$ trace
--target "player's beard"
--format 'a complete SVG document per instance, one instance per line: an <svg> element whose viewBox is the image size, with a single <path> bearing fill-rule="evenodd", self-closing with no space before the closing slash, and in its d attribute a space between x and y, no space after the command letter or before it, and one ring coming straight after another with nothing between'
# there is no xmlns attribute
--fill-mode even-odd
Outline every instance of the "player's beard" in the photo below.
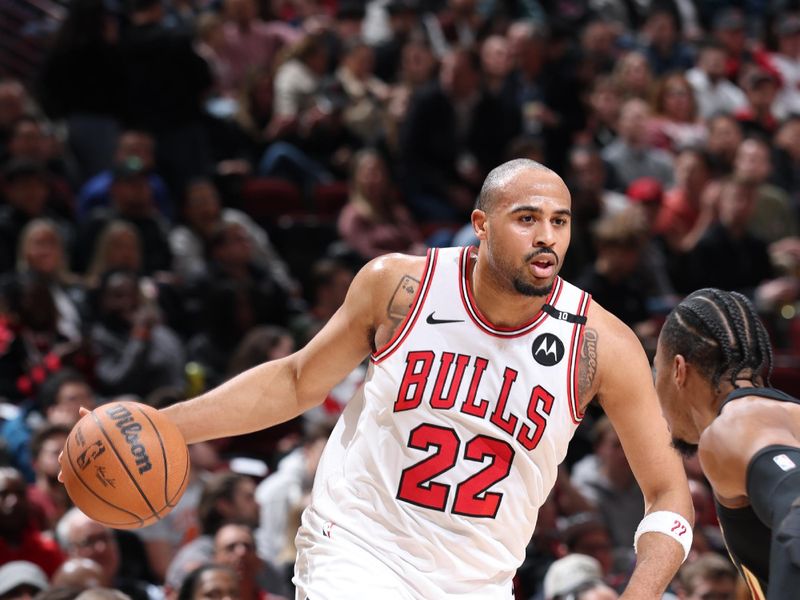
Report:
<svg viewBox="0 0 800 600"><path fill-rule="evenodd" d="M527 255L525 262L525 266L519 275L515 276L512 281L516 291L526 296L533 297L543 297L549 295L552 290L558 271L558 266L559 262L558 257L552 250L541 248ZM530 261L540 254L550 254L555 258L554 269L554 274L549 283L543 286L537 286L525 280L522 274L528 271Z"/></svg>
<svg viewBox="0 0 800 600"><path fill-rule="evenodd" d="M672 445L683 457L687 458L691 458L697 453L698 449L698 444L692 444L681 439L673 437L672 440Z"/></svg>

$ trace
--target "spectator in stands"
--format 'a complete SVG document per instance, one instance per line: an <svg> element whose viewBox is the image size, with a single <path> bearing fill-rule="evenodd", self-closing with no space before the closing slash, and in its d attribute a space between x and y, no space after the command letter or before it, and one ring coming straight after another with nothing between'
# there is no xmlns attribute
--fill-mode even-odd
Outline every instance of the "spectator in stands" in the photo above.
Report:
<svg viewBox="0 0 800 600"><path fill-rule="evenodd" d="M80 221L86 220L96 207L108 207L111 203L111 190L115 177L114 166L130 160L138 161L146 175L155 205L165 219L170 220L174 217L172 202L165 182L155 170L155 141L152 135L144 131L130 129L120 133L115 150L103 159L107 161L113 157L113 162L101 171L97 172L81 187L77 197L76 217Z"/></svg>
<svg viewBox="0 0 800 600"><path fill-rule="evenodd" d="M386 106L390 96L390 87L374 75L374 50L362 40L356 39L345 40L343 55L340 65L336 70L333 80L326 86L329 94L333 94L344 106L342 118L344 125L360 144L366 146L374 145L382 135L381 128L385 119Z"/></svg>
<svg viewBox="0 0 800 600"><path fill-rule="evenodd" d="M574 553L566 556L552 563L545 574L543 585L543 600L564 600L568 598L572 600L615 600L618 596L615 591L605 584L601 565L597 560L584 554Z"/></svg>
<svg viewBox="0 0 800 600"><path fill-rule="evenodd" d="M653 177L666 186L670 185L673 177L671 156L664 150L652 147L648 140L647 123L652 114L649 106L642 99L634 98L625 102L621 109L618 125L618 138L604 149L601 156L614 168L615 182L621 189L626 189L631 182L642 177Z"/></svg>
<svg viewBox="0 0 800 600"><path fill-rule="evenodd" d="M71 428L63 424L53 424L47 423L36 431L30 442L30 454L35 475L35 481L27 487L27 496L32 514L40 525L40 529L44 531L54 531L58 521L72 505L65 487L57 479L60 468L58 457L64 447Z"/></svg>
<svg viewBox="0 0 800 600"><path fill-rule="evenodd" d="M65 217L72 217L72 193L70 182L74 181L75 175L71 164L64 155L61 141L56 135L52 127L43 120L36 116L28 114L21 117L13 124L10 135L7 141L7 155L6 160L20 160L33 162L44 166L50 177L51 194L50 201L51 207L56 210Z"/></svg>
<svg viewBox="0 0 800 600"><path fill-rule="evenodd" d="M619 88L610 76L602 76L593 81L589 93L586 120L586 129L581 138L583 143L592 144L601 149L613 142L617 135L616 130L620 109L622 102Z"/></svg>
<svg viewBox="0 0 800 600"><path fill-rule="evenodd" d="M620 57L616 64L613 74L614 81L624 101L636 98L647 101L651 95L654 77L646 56L640 52L632 50Z"/></svg>
<svg viewBox="0 0 800 600"><path fill-rule="evenodd" d="M57 544L42 534L35 526L30 514L30 509L26 494L26 486L22 474L12 467L0 467L0 565L13 561L28 561L38 566L50 577L62 563L64 558Z"/></svg>
<svg viewBox="0 0 800 600"><path fill-rule="evenodd" d="M293 291L295 287L287 266L271 243L265 231L260 227L244 212L230 207L223 207L216 186L209 179L198 179L189 183L185 191L184 210L184 225L175 226L170 232L169 240L173 255L172 269L175 274L187 281L208 275L208 265L207 261L208 245L214 233L222 223L238 223L246 230L253 248L255 261L261 267L268 270L281 287L288 292Z"/></svg>
<svg viewBox="0 0 800 600"><path fill-rule="evenodd" d="M790 195L792 208L797 212L800 208L800 113L787 119L782 123L774 139L775 150L774 159L775 167L773 171L772 182Z"/></svg>
<svg viewBox="0 0 800 600"><path fill-rule="evenodd" d="M176 334L162 323L156 299L144 295L140 290L139 276L130 271L116 270L104 273L97 291L97 320L92 329L91 338L97 359L96 370L98 388L102 393L110 395L135 394L143 398L152 391L160 387L173 387L183 389L185 356L182 344Z"/></svg>
<svg viewBox="0 0 800 600"><path fill-rule="evenodd" d="M90 410L95 407L95 396L83 376L73 369L65 368L48 377L42 385L34 399L28 400L23 404L17 418L0 423L0 436L4 439L14 466L23 473L27 481L31 483L35 481L35 474L33 468L33 459L30 453L30 441L34 431L45 425L60 426L71 428L79 421L79 408L84 407Z"/></svg>
<svg viewBox="0 0 800 600"><path fill-rule="evenodd" d="M126 67L123 85L124 121L126 127L152 132L156 140L158 170L172 190L179 190L192 177L209 175L214 169L206 133L203 127L203 97L213 82L208 64L194 50L191 37L186 32L166 27L163 22L164 8L161 0L136 0L130 4L128 15L130 25L122 31L120 46Z"/></svg>
<svg viewBox="0 0 800 600"><path fill-rule="evenodd" d="M779 87L779 83L774 74L759 67L750 67L743 77L741 85L746 95L747 105L733 114L742 126L745 135L757 135L769 137L774 134L778 126L778 118L774 111L774 103Z"/></svg>
<svg viewBox="0 0 800 600"><path fill-rule="evenodd" d="M674 154L682 148L688 146L699 145L705 142L707 134L705 123L697 119L697 106L693 89L682 73L674 73L665 76L660 79L655 87L653 107L654 115L648 126L650 131L652 146L668 150Z"/></svg>
<svg viewBox="0 0 800 600"><path fill-rule="evenodd" d="M699 556L695 561L685 563L678 572L678 600L704 600L712 598L716 600L734 600L737 596L736 591L737 571L730 561L716 554L710 553Z"/></svg>
<svg viewBox="0 0 800 600"><path fill-rule="evenodd" d="M399 200L396 187L392 183L385 161L379 154L372 150L363 150L354 157L350 187L351 188L349 201L339 214L338 229L341 239L365 262L380 255L390 252L403 252L413 254L423 254L426 248L422 240L422 236L405 206Z"/></svg>
<svg viewBox="0 0 800 600"><path fill-rule="evenodd" d="M579 276L582 271L593 262L596 256L596 250L592 240L592 227L599 218L620 212L630 204L624 195L606 188L608 177L607 169L597 149L589 145L573 146L569 159L569 168L567 177L572 195L572 238L570 252L566 259L563 276L567 278Z"/></svg>
<svg viewBox="0 0 800 600"><path fill-rule="evenodd" d="M57 224L68 244L71 240L72 229L70 224L48 206L48 199L50 192L50 177L45 169L38 163L25 160L14 160L5 164L2 169L2 195L5 202L0 208L0 272L13 271L16 267L19 237L24 227L32 220L38 218L49 218Z"/></svg>
<svg viewBox="0 0 800 600"><path fill-rule="evenodd" d="M480 47L481 69L483 76L483 84L490 93L499 96L503 94L507 88L509 76L513 67L508 39L500 35L491 35L482 42Z"/></svg>
<svg viewBox="0 0 800 600"><path fill-rule="evenodd" d="M480 90L480 67L478 54L460 48L450 52L443 59L438 84L423 90L413 98L401 134L401 152L406 192L410 208L416 217L423 221L450 221L462 219L472 209L477 191L486 172L500 160L507 144L520 130L519 112Z"/></svg>
<svg viewBox="0 0 800 600"><path fill-rule="evenodd" d="M19 80L11 78L5 78L0 81L0 157L7 156L7 150L6 146L14 123L29 111L30 99L24 86Z"/></svg>
<svg viewBox="0 0 800 600"><path fill-rule="evenodd" d="M744 92L726 77L725 50L720 43L711 40L701 45L696 66L686 72L686 78L692 86L698 107L699 115L702 119L707 120L718 114L731 114L745 107L747 102Z"/></svg>
<svg viewBox="0 0 800 600"><path fill-rule="evenodd" d="M310 282L306 287L308 298L309 308L292 319L289 324L297 347L302 347L316 334L341 306L354 276L354 270L349 264L341 260L323 258L312 264Z"/></svg>
<svg viewBox="0 0 800 600"><path fill-rule="evenodd" d="M143 261L141 243L137 228L126 220L116 219L108 222L99 234L89 266L86 273L86 284L91 289L97 289L103 274L109 271L121 269L141 274Z"/></svg>
<svg viewBox="0 0 800 600"><path fill-rule="evenodd" d="M224 525L219 529L214 537L214 559L216 563L230 567L238 575L240 596L241 600L285 600L284 596L275 592L275 586L283 582L263 582L263 563L256 553L256 545L251 527L245 524L230 523Z"/></svg>
<svg viewBox="0 0 800 600"><path fill-rule="evenodd" d="M241 600L238 577L234 570L229 567L215 564L207 564L197 568L187 575L179 589L176 600L208 600L212 599L227 600Z"/></svg>
<svg viewBox="0 0 800 600"><path fill-rule="evenodd" d="M634 552L627 538L622 546L616 547L621 557L615 557L615 546L612 541L611 532L603 518L594 512L582 512L563 518L559 523L560 534L568 553L575 553L589 556L597 560L601 566L603 577L615 587L621 580L618 566L615 562L624 562L627 557L629 563Z"/></svg>
<svg viewBox="0 0 800 600"><path fill-rule="evenodd" d="M757 287L772 277L772 272L766 242L749 232L751 221L756 211L757 199L757 188L732 179L722 181L717 202L718 220L710 226L687 257L691 289L707 286L742 292L753 298Z"/></svg>
<svg viewBox="0 0 800 600"><path fill-rule="evenodd" d="M693 61L691 50L680 38L675 14L667 8L663 8L656 5L650 11L641 30L642 34L642 48L653 72L657 76L661 76L671 71L691 69Z"/></svg>
<svg viewBox="0 0 800 600"><path fill-rule="evenodd" d="M293 515L299 515L298 508L304 508L307 502L313 480L321 455L331 430L325 426L311 428L304 436L303 443L281 460L276 470L259 484L255 493L255 499L260 509L260 526L256 533L259 556L276 565L283 554L286 539L291 537L292 528L295 524L292 519Z"/></svg>
<svg viewBox="0 0 800 600"><path fill-rule="evenodd" d="M50 118L66 120L68 146L77 163L77 183L81 184L97 173L109 168L119 133L119 118L122 108L122 86L124 67L118 46L119 34L118 17L103 0L77 0L69 4L67 16L60 27L39 72L39 100Z"/></svg>
<svg viewBox="0 0 800 600"><path fill-rule="evenodd" d="M800 114L800 15L786 12L778 13L774 27L777 40L777 51L769 55L767 66L774 70L781 80L781 87L775 101L775 114L780 118Z"/></svg>
<svg viewBox="0 0 800 600"><path fill-rule="evenodd" d="M153 200L153 195L144 163L134 157L114 166L114 180L110 188L111 206L94 208L88 219L81 227L76 249L74 265L77 271L85 272L96 246L100 233L111 220L120 219L127 221L137 229L142 245L142 273L149 274L170 268L171 258L167 236L167 224L156 211Z"/></svg>
<svg viewBox="0 0 800 600"><path fill-rule="evenodd" d="M85 292L77 277L68 272L68 259L61 231L55 221L44 218L38 218L29 222L20 233L17 266L17 273L33 273L48 283L55 302L58 314L58 330L66 338L72 341L79 341L82 335L87 312Z"/></svg>
<svg viewBox="0 0 800 600"><path fill-rule="evenodd" d="M255 0L225 0L223 13L225 21L223 28L224 43L221 47L220 60L224 68L220 82L222 93L234 96L244 82L248 72L264 68L273 69L279 52L284 46L293 44L300 39L302 32L280 21L264 21L258 17L258 8Z"/></svg>
<svg viewBox="0 0 800 600"><path fill-rule="evenodd" d="M69 558L89 558L101 567L102 573L101 585L119 590L130 596L131 600L149 600L152 586L145 581L125 576L120 553L120 547L112 529L92 520L76 508L71 508L59 521L56 528L56 535L60 546Z"/></svg>
<svg viewBox="0 0 800 600"><path fill-rule="evenodd" d="M703 203L703 195L707 193L711 180L711 164L709 155L697 147L688 147L678 153L675 163L675 186L666 192L655 225L656 232L664 239L669 249L674 252L685 252L691 249L705 230L715 218L715 214L708 202Z"/></svg>
<svg viewBox="0 0 800 600"><path fill-rule="evenodd" d="M710 158L712 167L712 174L716 177L730 175L733 169L733 163L739 146L743 139L743 133L741 125L732 115L721 114L713 117L708 121L708 129L709 133L706 148Z"/></svg>
<svg viewBox="0 0 800 600"><path fill-rule="evenodd" d="M586 456L574 465L571 478L574 485L583 496L593 504L596 511L601 515L615 546L629 547L637 526L644 513L642 494L633 476L617 435L608 419L602 416L592 427L592 437L595 453ZM574 551L581 551L574 547L570 547Z"/></svg>
<svg viewBox="0 0 800 600"><path fill-rule="evenodd" d="M767 243L772 243L788 237L795 237L799 231L797 212L791 205L786 192L768 182L772 169L770 150L768 143L758 138L750 138L741 143L735 156L733 178L741 187L752 189L756 199L756 206L750 222L749 231Z"/></svg>
<svg viewBox="0 0 800 600"><path fill-rule="evenodd" d="M0 313L0 338L3 342L0 346L0 396L5 396L7 400L18 403L35 394L49 374L56 372L66 365L88 365L86 351L80 343L67 340L58 330L58 315L54 299L47 282L32 274L24 274L13 279L5 286L2 297L6 314Z"/></svg>
<svg viewBox="0 0 800 600"><path fill-rule="evenodd" d="M725 75L729 80L737 82L745 67L750 65L754 60L747 33L747 22L741 9L736 7L719 9L713 16L712 33L714 37L722 46L726 52L725 65Z"/></svg>
<svg viewBox="0 0 800 600"><path fill-rule="evenodd" d="M197 567L214 559L214 536L224 524L234 522L245 523L252 527L257 527L259 518L258 507L254 498L255 485L249 477L233 472L227 471L210 475L203 483L197 507L200 535L180 548L172 559L167 570L165 583L168 589L179 589L189 573Z"/></svg>
<svg viewBox="0 0 800 600"><path fill-rule="evenodd" d="M47 575L34 563L27 561L13 561L0 566L0 600L29 600L46 591L49 587Z"/></svg>

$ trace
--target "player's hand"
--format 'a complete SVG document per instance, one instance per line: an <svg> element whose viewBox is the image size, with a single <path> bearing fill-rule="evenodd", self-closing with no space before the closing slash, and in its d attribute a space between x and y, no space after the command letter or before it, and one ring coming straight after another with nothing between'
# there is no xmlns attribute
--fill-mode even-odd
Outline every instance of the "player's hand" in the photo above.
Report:
<svg viewBox="0 0 800 600"><path fill-rule="evenodd" d="M91 412L89 409L80 406L79 411L79 418L82 418ZM63 472L60 468L57 477L58 481L63 484ZM61 465L63 456L63 449L59 454L58 459L59 465Z"/></svg>

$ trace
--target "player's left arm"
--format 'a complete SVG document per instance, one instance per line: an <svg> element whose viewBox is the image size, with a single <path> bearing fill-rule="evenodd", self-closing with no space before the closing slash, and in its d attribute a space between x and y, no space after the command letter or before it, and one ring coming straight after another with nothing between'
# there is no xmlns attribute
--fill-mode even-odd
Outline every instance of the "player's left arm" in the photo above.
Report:
<svg viewBox="0 0 800 600"><path fill-rule="evenodd" d="M704 471L721 501L746 497L758 517L772 532L769 571L769 599L796 599L800 580L800 431L797 426L796 405L771 401L756 397L750 397L728 404L723 412L701 435L699 457Z"/></svg>
<svg viewBox="0 0 800 600"><path fill-rule="evenodd" d="M660 598L684 559L684 546L668 534L658 532L673 527L673 517L684 519L684 527L678 526L677 532L685 531L686 540L690 539L694 516L693 506L682 461L671 445L671 437L659 406L649 363L640 342L630 328L595 303L588 314L587 332L595 338L597 357L597 397L616 430L633 473L643 493L645 504L645 516L659 514L649 518L648 523L656 523L655 531L643 533L637 542L637 563L625 592L624 598Z"/></svg>

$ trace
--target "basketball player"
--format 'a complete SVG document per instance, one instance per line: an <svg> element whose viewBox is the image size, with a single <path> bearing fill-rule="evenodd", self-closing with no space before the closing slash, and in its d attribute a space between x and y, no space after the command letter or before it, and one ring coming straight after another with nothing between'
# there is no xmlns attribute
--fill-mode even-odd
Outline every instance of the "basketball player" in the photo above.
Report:
<svg viewBox="0 0 800 600"><path fill-rule="evenodd" d="M673 445L687 456L699 451L701 465L714 490L719 519L729 552L745 578L755 600L800 598L800 461L800 400L768 386L773 358L768 335L750 302L742 294L703 288L684 299L669 315L660 335L655 361L658 396L673 436Z"/></svg>
<svg viewBox="0 0 800 600"><path fill-rule="evenodd" d="M299 600L329 600L347 598L505 600L512 598L511 581L533 532L538 510L556 481L557 468L590 400L597 397L615 426L645 497L647 515L639 528L638 561L627 591L628 598L658 598L683 560L691 542L691 502L684 473L658 405L647 360L635 334L581 291L557 276L570 240L570 195L563 181L552 171L530 160L514 160L495 169L486 179L471 219L480 248L432 249L426 258L392 254L373 260L357 274L342 306L310 344L291 356L253 368L203 396L165 409L189 443L253 431L285 421L322 402L329 390L369 355L371 363L364 387L348 405L326 446L297 538L296 584Z"/></svg>

